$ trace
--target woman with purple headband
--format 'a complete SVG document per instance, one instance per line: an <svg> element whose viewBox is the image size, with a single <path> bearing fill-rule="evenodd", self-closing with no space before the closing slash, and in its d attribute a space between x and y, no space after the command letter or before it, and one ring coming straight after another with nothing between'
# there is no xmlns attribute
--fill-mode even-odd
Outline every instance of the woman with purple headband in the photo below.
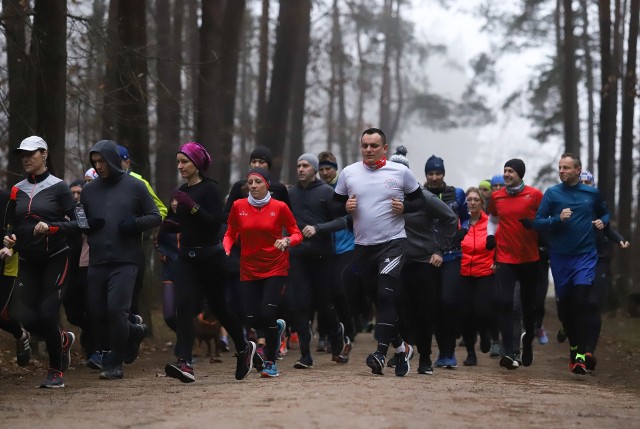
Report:
<svg viewBox="0 0 640 429"><path fill-rule="evenodd" d="M178 362L165 365L166 375L187 383L195 381L192 365L192 347L194 340L193 319L199 312L200 297L205 297L212 313L228 331L234 342L237 353L236 379L240 380L246 377L252 368L252 361L256 348L255 343L244 340L241 322L226 306L225 288L226 284L226 256L219 238L220 227L223 222L223 200L218 188L217 182L203 175L212 163L212 159L204 147L198 143L190 142L183 145L176 154L178 172L186 182L173 195L178 204L175 217L181 236L181 243L176 268L175 288L176 298L177 322L176 326L177 338L175 350Z"/></svg>

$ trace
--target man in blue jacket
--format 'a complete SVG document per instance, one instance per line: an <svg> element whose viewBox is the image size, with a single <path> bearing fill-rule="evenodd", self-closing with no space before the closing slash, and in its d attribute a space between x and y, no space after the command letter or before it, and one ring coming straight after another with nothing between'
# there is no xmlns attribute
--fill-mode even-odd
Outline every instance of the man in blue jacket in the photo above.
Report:
<svg viewBox="0 0 640 429"><path fill-rule="evenodd" d="M550 265L555 285L555 292L558 305L559 317L563 322L570 344L570 371L575 374L583 375L587 373L585 356L588 331L588 322L584 319L588 311L588 299L594 281L598 256L596 245L596 230L602 230L609 222L609 213L605 202L596 188L582 184L579 179L582 168L580 158L570 153L564 153L559 160L559 176L562 183L553 186L545 192L534 221L534 228L541 232L547 232L550 250Z"/></svg>

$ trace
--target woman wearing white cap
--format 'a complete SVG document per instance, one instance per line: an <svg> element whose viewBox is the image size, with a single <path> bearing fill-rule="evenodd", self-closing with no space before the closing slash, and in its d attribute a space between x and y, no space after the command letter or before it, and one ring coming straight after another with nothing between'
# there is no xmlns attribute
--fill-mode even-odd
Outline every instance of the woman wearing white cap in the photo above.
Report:
<svg viewBox="0 0 640 429"><path fill-rule="evenodd" d="M30 332L35 333L44 338L49 356L49 368L46 378L39 387L54 388L64 387L63 373L70 365L70 348L75 338L73 333L61 331L58 322L58 313L60 305L59 293L66 281L69 249L64 234L77 229L77 223L66 218L75 219L73 198L69 188L65 182L49 173L46 164L48 149L46 142L38 136L32 136L23 140L16 151L20 154L27 177L12 188L6 216L6 234L3 240L4 246L19 252L20 256L17 282L21 285L17 298L21 305L17 317Z"/></svg>

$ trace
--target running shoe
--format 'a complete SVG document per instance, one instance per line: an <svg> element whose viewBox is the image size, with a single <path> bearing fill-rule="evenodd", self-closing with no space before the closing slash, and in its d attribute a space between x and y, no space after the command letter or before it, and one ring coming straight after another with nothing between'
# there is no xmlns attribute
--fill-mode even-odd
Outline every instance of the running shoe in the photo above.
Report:
<svg viewBox="0 0 640 429"><path fill-rule="evenodd" d="M521 358L521 362L523 366L527 367L532 364L534 359L533 355L532 346L533 339L528 339L525 332L521 336L522 351Z"/></svg>
<svg viewBox="0 0 640 429"><path fill-rule="evenodd" d="M72 332L68 331L62 331L62 354L61 367L61 371L65 371L69 368L71 360L70 350L75 340L75 336Z"/></svg>
<svg viewBox="0 0 640 429"><path fill-rule="evenodd" d="M325 339L326 338L319 338L318 341L317 345L316 352L326 352L327 348L327 343Z"/></svg>
<svg viewBox="0 0 640 429"><path fill-rule="evenodd" d="M433 375L434 371L433 368L432 363L429 357L423 357L421 356L420 358L418 370L417 370L419 374Z"/></svg>
<svg viewBox="0 0 640 429"><path fill-rule="evenodd" d="M587 352L586 354L585 352L585 363L586 369L590 371L594 371L596 367L597 362L597 358L591 352Z"/></svg>
<svg viewBox="0 0 640 429"><path fill-rule="evenodd" d="M520 366L518 362L514 357L505 355L506 356L502 356L499 362L499 365L510 370L516 369Z"/></svg>
<svg viewBox="0 0 640 429"><path fill-rule="evenodd" d="M136 314L132 314L128 315L130 316L129 318L132 324L143 324L143 319L140 315Z"/></svg>
<svg viewBox="0 0 640 429"><path fill-rule="evenodd" d="M352 347L352 344L348 336L345 336L345 340L344 345L340 354L332 356L332 360L338 363L344 364L348 363L349 359L349 355L351 351Z"/></svg>
<svg viewBox="0 0 640 429"><path fill-rule="evenodd" d="M587 370L585 360L581 356L577 356L574 363L570 363L570 369L571 373L578 375L583 375L587 374Z"/></svg>
<svg viewBox="0 0 640 429"><path fill-rule="evenodd" d="M266 361L264 365L264 367L261 373L261 377L264 378L274 378L279 376L280 374L276 365L275 362L267 361Z"/></svg>
<svg viewBox="0 0 640 429"><path fill-rule="evenodd" d="M546 332L543 327L539 327L541 328L536 329L536 333L535 335L538 340L539 345L544 345L548 344L549 340L547 335Z"/></svg>
<svg viewBox="0 0 640 429"><path fill-rule="evenodd" d="M106 364L100 373L98 378L106 380L118 379L122 379L124 375L122 365L116 365L110 366L112 365L106 366Z"/></svg>
<svg viewBox="0 0 640 429"><path fill-rule="evenodd" d="M313 360L311 356L312 355L302 355L299 360L295 361L294 368L299 369L307 369L313 366Z"/></svg>
<svg viewBox="0 0 640 429"><path fill-rule="evenodd" d="M298 349L299 345L299 340L298 333L296 332L291 332L291 333L288 340L288 349L294 350Z"/></svg>
<svg viewBox="0 0 640 429"><path fill-rule="evenodd" d="M248 375L251 370L253 366L253 358L256 352L256 344L250 340L246 345L245 349L237 354L237 363L235 375L236 380L242 380Z"/></svg>
<svg viewBox="0 0 640 429"><path fill-rule="evenodd" d="M280 343L280 345L279 349L277 353L277 359L281 361L288 352L287 346L286 339L282 339Z"/></svg>
<svg viewBox="0 0 640 429"><path fill-rule="evenodd" d="M463 365L466 366L477 366L477 355L474 353L470 353L466 356L468 357L463 361Z"/></svg>
<svg viewBox="0 0 640 429"><path fill-rule="evenodd" d="M345 339L345 332L343 323L339 322L338 325L338 331L331 336L331 342L328 346L327 352L332 353L332 355L339 355L343 350L346 342Z"/></svg>
<svg viewBox="0 0 640 429"><path fill-rule="evenodd" d="M145 337L147 332L147 325L143 324L136 324L131 326L129 336L128 338L126 351L124 359L124 363L129 364L133 363L137 358L139 354L140 348L141 343Z"/></svg>
<svg viewBox="0 0 640 429"><path fill-rule="evenodd" d="M185 383L195 382L195 378L193 370L190 364L186 360L182 359L178 359L177 363L171 364L166 364L165 369L165 373L167 377L175 378Z"/></svg>
<svg viewBox="0 0 640 429"><path fill-rule="evenodd" d="M414 348L410 345L405 343L405 352L395 353L394 357L395 357L397 362L395 368L395 375L401 377L402 377L409 373L410 369L410 360L413 356Z"/></svg>
<svg viewBox="0 0 640 429"><path fill-rule="evenodd" d="M376 351L376 352L369 354L366 359L366 364L371 370L373 374L383 375L383 371L385 364L385 357L381 352Z"/></svg>
<svg viewBox="0 0 640 429"><path fill-rule="evenodd" d="M32 353L30 345L30 335L28 331L22 329L22 335L16 339L16 350L17 364L20 366L25 366L29 363L31 359Z"/></svg>
<svg viewBox="0 0 640 429"><path fill-rule="evenodd" d="M456 358L454 354L453 354L446 357L445 358L443 367L447 369L453 369L457 368L457 362Z"/></svg>
<svg viewBox="0 0 640 429"><path fill-rule="evenodd" d="M256 352L253 354L253 358L252 364L253 362L253 367L259 372L261 372L264 366L265 356L265 345L263 344L258 344L256 348Z"/></svg>
<svg viewBox="0 0 640 429"><path fill-rule="evenodd" d="M99 351L94 351L86 362L86 366L91 369L102 371L103 369L103 352Z"/></svg>
<svg viewBox="0 0 640 429"><path fill-rule="evenodd" d="M561 327L558 331L556 336L557 340L559 343L563 343L566 340L567 336L566 332L564 329L564 327Z"/></svg>
<svg viewBox="0 0 640 429"><path fill-rule="evenodd" d="M489 353L490 357L499 357L503 354L502 351L501 345L499 341L495 341L497 342L492 342Z"/></svg>
<svg viewBox="0 0 640 429"><path fill-rule="evenodd" d="M49 368L47 374L45 378L39 387L42 388L61 388L65 387L63 377L63 373L57 369Z"/></svg>

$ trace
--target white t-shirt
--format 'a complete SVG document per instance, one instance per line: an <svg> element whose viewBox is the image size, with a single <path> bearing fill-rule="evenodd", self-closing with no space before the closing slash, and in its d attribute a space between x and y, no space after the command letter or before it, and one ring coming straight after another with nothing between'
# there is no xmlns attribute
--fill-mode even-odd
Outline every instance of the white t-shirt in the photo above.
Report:
<svg viewBox="0 0 640 429"><path fill-rule="evenodd" d="M392 212L392 197L398 198L403 202L405 194L409 194L419 188L418 182L410 170L400 163L388 162L381 169L373 170L368 168L360 161L345 167L339 176L335 190L337 194L351 197L355 195L357 200L357 208L352 214L354 226L355 243L359 245L372 245L385 243L393 239L406 238L403 215L397 215Z"/></svg>

